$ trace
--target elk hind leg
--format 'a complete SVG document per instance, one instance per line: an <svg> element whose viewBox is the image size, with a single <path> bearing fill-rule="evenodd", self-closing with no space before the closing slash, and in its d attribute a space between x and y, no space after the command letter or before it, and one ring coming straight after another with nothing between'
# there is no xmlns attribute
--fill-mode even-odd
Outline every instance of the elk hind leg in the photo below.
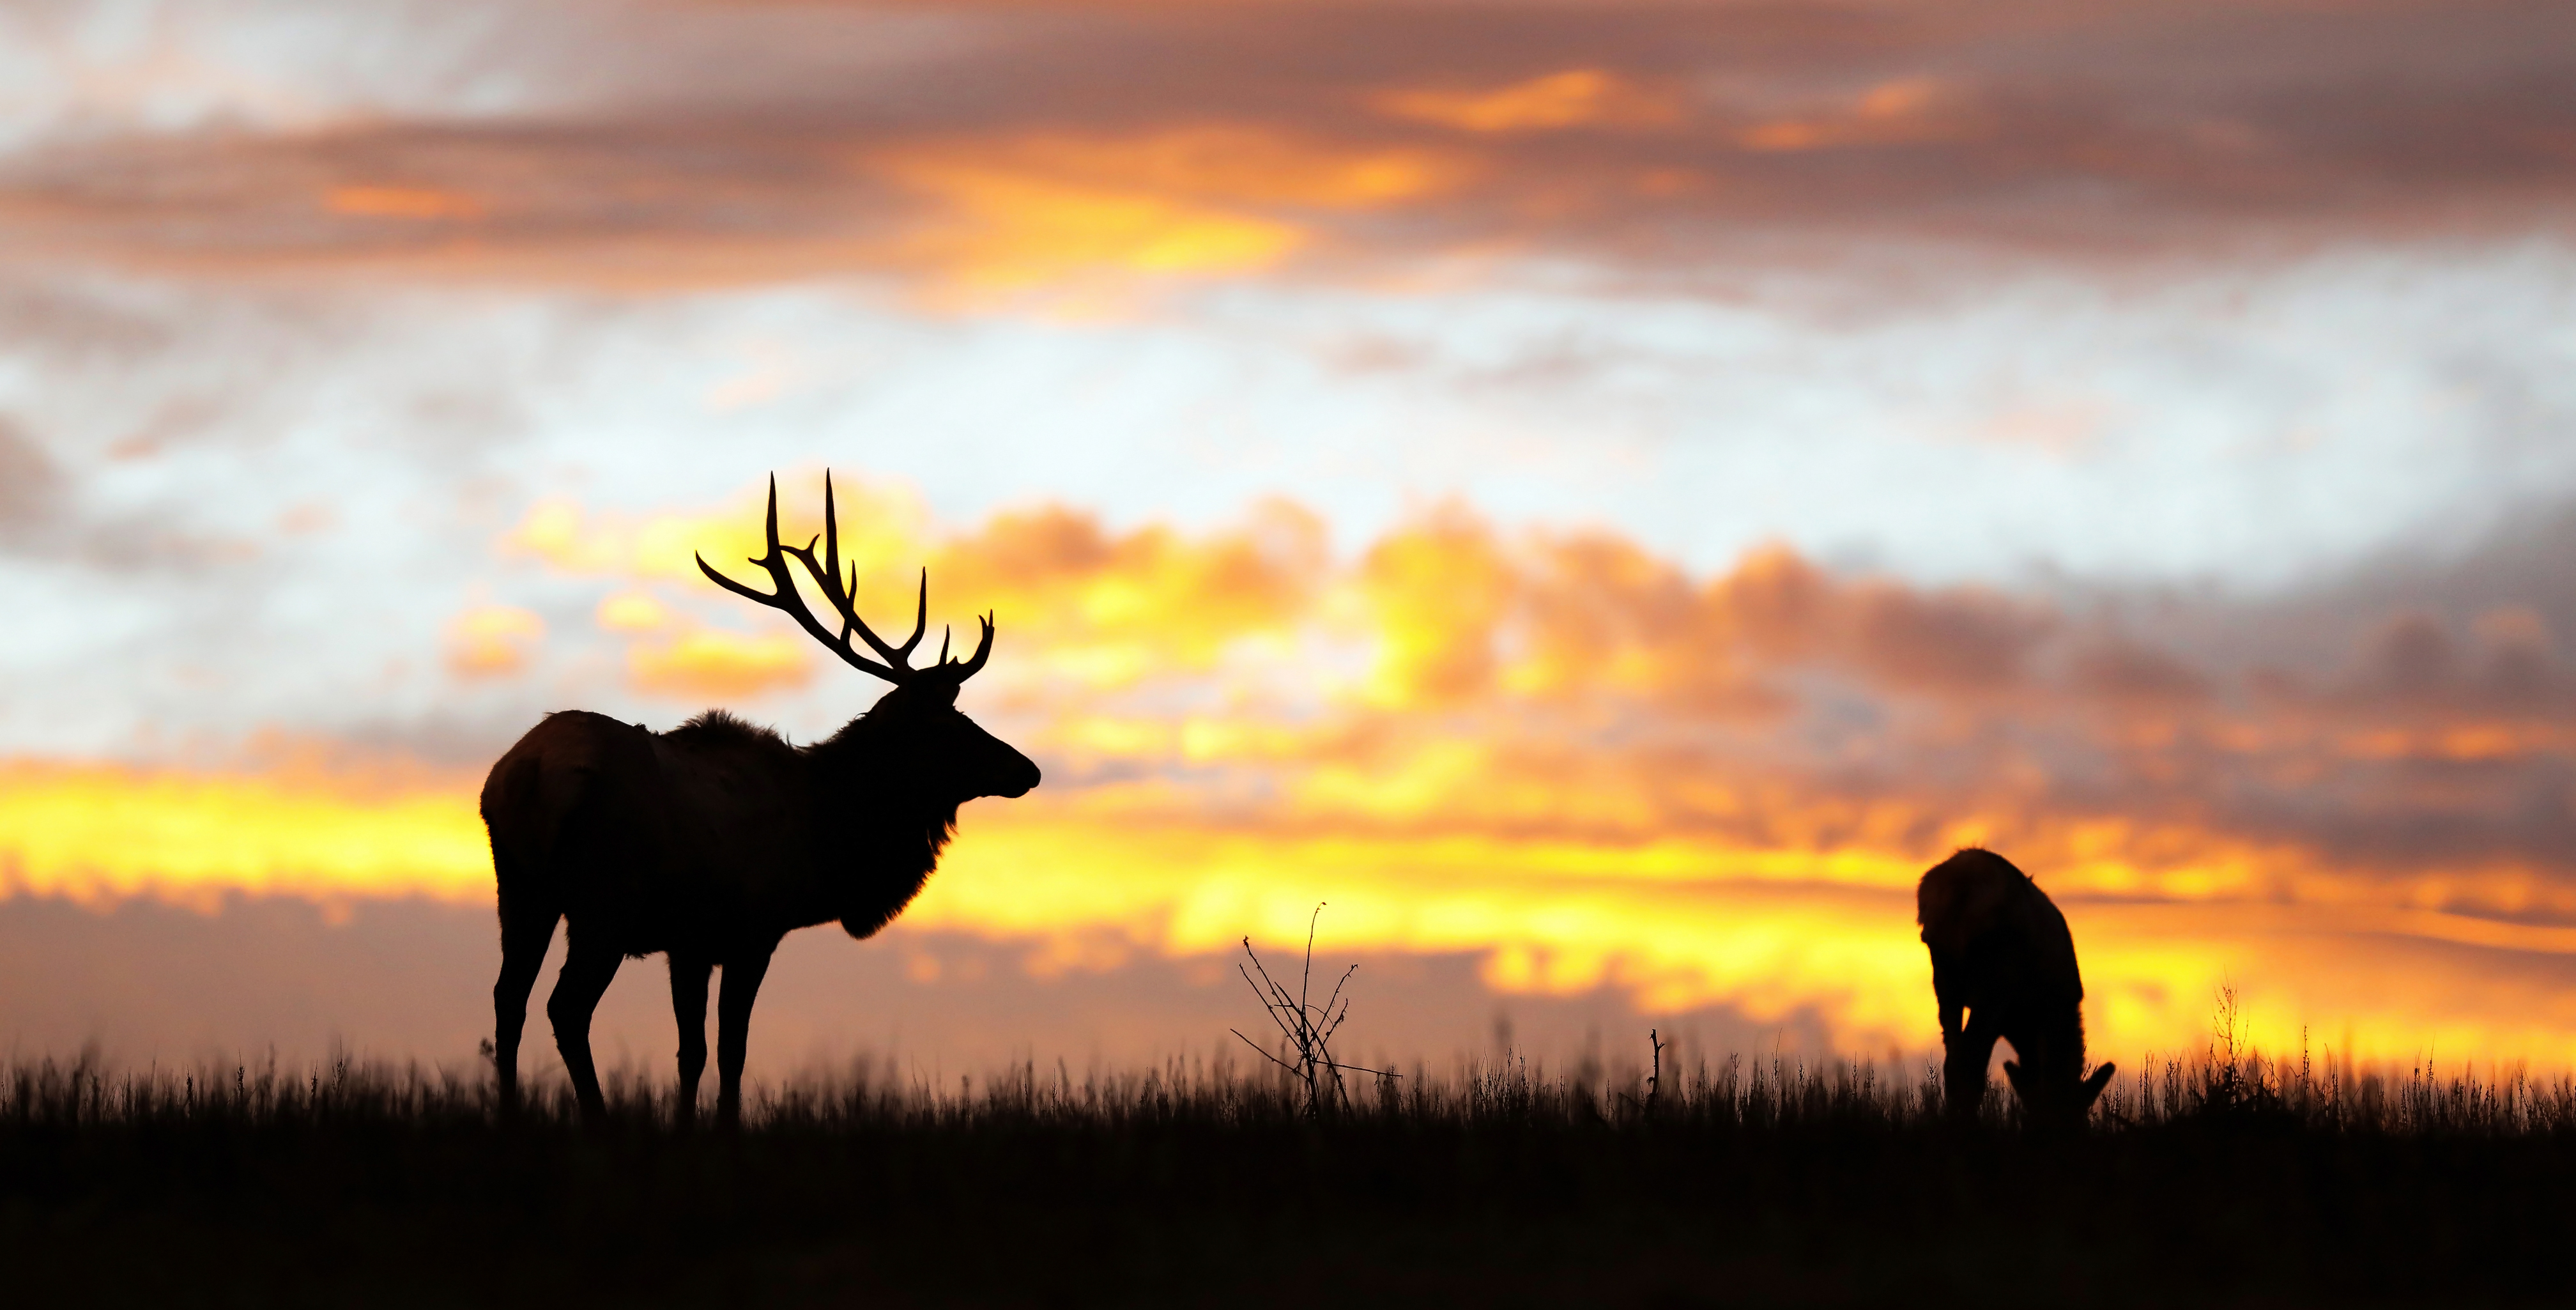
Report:
<svg viewBox="0 0 2576 1310"><path fill-rule="evenodd" d="M613 948L587 947L577 933L571 940L567 956L547 1006L558 1049L572 1081L585 1122L596 1122L605 1116L604 1098L590 1048L589 1033L593 1013L621 964L623 956Z"/></svg>
<svg viewBox="0 0 2576 1310"><path fill-rule="evenodd" d="M695 1121L698 1089L708 1056L705 1028L711 964L703 959L687 957L675 952L669 956L669 970L673 1007L679 1035L678 1064L679 1083L675 1114L680 1123Z"/></svg>
<svg viewBox="0 0 2576 1310"><path fill-rule="evenodd" d="M765 951L754 957L725 962L719 1004L718 1064L720 1077L718 1115L721 1125L731 1128L739 1123L741 1078L747 1056L747 1030L753 1003L770 962L770 953Z"/></svg>
<svg viewBox="0 0 2576 1310"><path fill-rule="evenodd" d="M560 915L550 911L539 914L516 909L505 902L502 913L501 934L502 966L493 990L495 1021L493 1054L501 1106L506 1110L516 1107L518 1094L517 1067L528 1002Z"/></svg>

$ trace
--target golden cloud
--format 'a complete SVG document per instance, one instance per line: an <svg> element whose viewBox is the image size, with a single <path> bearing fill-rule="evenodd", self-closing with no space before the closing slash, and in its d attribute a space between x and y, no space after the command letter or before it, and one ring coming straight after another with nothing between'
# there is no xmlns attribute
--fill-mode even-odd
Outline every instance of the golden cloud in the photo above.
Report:
<svg viewBox="0 0 2576 1310"><path fill-rule="evenodd" d="M1079 186L967 164L919 164L900 170L898 177L941 201L947 214L907 243L911 256L945 268L960 287L969 291L1009 291L1056 285L1085 274L1212 275L1252 273L1272 267L1306 240L1304 231L1291 224L1255 215L1233 213L1152 194Z"/></svg>
<svg viewBox="0 0 2576 1310"><path fill-rule="evenodd" d="M939 613L994 609L1003 635L981 685L1001 693L979 716L1046 763L1048 786L1028 799L971 807L950 863L909 921L1017 940L1201 955L1246 932L1284 943L1317 898L1334 902L1337 941L1354 950L1482 952L1494 986L1547 991L1623 987L1649 1007L1732 1004L1761 1019L1815 1012L1858 1049L1926 1042L1931 1022L1906 894L1919 871L1961 843L1994 844L2038 875L2078 925L2100 1040L2116 1048L2188 1043L2222 977L2253 993L2264 1034L2349 1022L2370 1051L2439 1039L2455 1050L2576 1058L2576 1014L2529 981L2536 963L2576 955L2576 867L2539 801L2576 751L2576 684L2537 614L2505 606L2456 632L2433 616L2398 616L2361 637L2346 662L2301 680L2218 667L2029 597L1837 573L1776 545L1700 573L1610 533L1507 532L1459 505L1434 508L1344 558L1310 512L1272 502L1217 530L1115 529L1072 507L1028 506L959 528L941 524L899 486L839 482L864 608L900 633L926 560ZM229 887L488 895L466 781L398 794L339 786L327 772L198 774L28 762L0 790L0 854L21 886L95 896ZM689 553L754 554L762 498L751 489L716 508L612 515L565 502L537 506L503 541L507 556L599 583L601 627L630 642L628 676L644 691L720 702L801 685L817 666L802 634L710 631L661 597L696 572ZM819 475L782 478L782 533L800 542L818 527ZM2392 951L2421 975L2412 992L2373 973ZM510 619L459 625L506 643L534 631Z"/></svg>
<svg viewBox="0 0 2576 1310"><path fill-rule="evenodd" d="M0 174L0 216L12 248L165 268L364 264L424 276L661 286L887 274L957 299L1076 299L1141 281L1416 267L1427 251L1525 252L1542 262L1656 270L1774 264L1783 238L1816 235L1815 254L1910 237L1997 253L2152 244L2170 251L2237 250L2249 234L2378 241L2442 231L2504 241L2560 223L2570 191L2563 144L2576 118L2531 61L2566 43L2549 0L2503 0L2475 24L2424 0L2398 0L2359 32L2329 6L2274 5L2254 24L2227 7L2112 5L2048 17L2050 39L2033 42L2031 18L1952 6L1859 9L1752 5L1486 6L1164 6L1071 25L1042 41L995 13L958 17L958 39L884 55L891 82L812 57L815 48L874 48L872 6L815 7L797 25L773 26L739 5L680 31L615 5L577 22L597 73L579 113L428 110L216 132L38 132ZM939 87L890 114L882 97L896 84ZM712 40L731 53L712 62L667 42ZM2219 43L2247 53L2221 66L2197 54ZM1878 152L1865 170L1839 156Z"/></svg>
<svg viewBox="0 0 2576 1310"><path fill-rule="evenodd" d="M325 197L324 207L333 214L415 220L472 219L484 217L489 206L477 196L429 188L377 185L343 185L332 188Z"/></svg>
<svg viewBox="0 0 2576 1310"><path fill-rule="evenodd" d="M699 629L684 632L669 640L635 645L628 650L629 682L640 691L694 701L751 698L774 691L802 687L813 677L812 645L801 633L748 635L717 630Z"/></svg>
<svg viewBox="0 0 2576 1310"><path fill-rule="evenodd" d="M674 617L667 606L649 592L630 590L605 597L596 608L596 620L602 629L614 632L640 633L657 631L674 623Z"/></svg>
<svg viewBox="0 0 2576 1310"><path fill-rule="evenodd" d="M1971 139L1988 127L1983 117L1952 88L1928 78L1909 78L1879 84L1847 104L1816 115L1768 120L1740 131L1736 140L1746 149L1761 152L1800 152L1843 148L1896 146Z"/></svg>
<svg viewBox="0 0 2576 1310"><path fill-rule="evenodd" d="M512 675L524 668L535 646L544 638L544 624L539 616L524 609L498 605L476 605L455 616L447 627L446 660L450 669L464 677L494 677Z"/></svg>
<svg viewBox="0 0 2576 1310"><path fill-rule="evenodd" d="M499 543L503 557L532 556L563 573L705 586L695 560L701 556L716 567L741 573L745 562L764 553L763 520L765 491L755 486L712 509L639 515L588 511L571 500L539 501ZM917 496L906 488L845 477L835 482L842 558L873 579L917 559L927 532L927 516ZM800 545L821 532L822 473L815 471L780 478L781 540Z"/></svg>
<svg viewBox="0 0 2576 1310"><path fill-rule="evenodd" d="M1621 842L1466 833L1415 836L1211 821L1191 808L1117 789L972 807L949 859L904 923L1097 951L1101 936L1176 957L1221 954L1247 932L1266 946L1294 947L1316 899L1330 899L1336 950L1482 953L1487 981L1500 990L1565 994L1620 987L1651 1012L1727 1003L1760 1022L1817 1013L1848 1050L1927 1046L1934 1037L1927 964L1911 923L1910 885L1927 858L1869 824L1787 823L1787 840L1752 844L1701 835ZM2135 869L2116 854L2117 832L2025 832L2017 850L2065 906L2084 950L2094 1044L2105 1056L2191 1048L2205 1029L2209 989L2225 980L2251 997L2254 1036L2278 1048L2313 1026L2370 1058L2424 1050L2576 1061L2576 1004L2519 970L2516 961L2576 955L2576 931L2330 899L2292 904L2244 893L2229 862L2275 863L2283 851L2201 849L2207 869ZM205 773L23 763L0 765L0 855L8 890L97 900L142 894L208 905L227 892L487 900L491 875L470 777L371 788L309 771ZM2153 886L2171 895L2096 900L2100 886Z"/></svg>
<svg viewBox="0 0 2576 1310"><path fill-rule="evenodd" d="M489 849L475 806L475 778L416 778L389 785L370 785L343 772L307 766L234 773L21 761L0 762L0 872L7 891L62 896L91 902L143 895L208 905L230 892L299 894L325 900L378 896L489 897L491 885Z"/></svg>
<svg viewBox="0 0 2576 1310"><path fill-rule="evenodd" d="M969 292L1003 292L1054 286L1098 275L1203 276L1253 273L1272 267L1306 244L1311 235L1299 211L1360 211L1443 191L1465 172L1459 163L1413 149L1338 149L1278 131L1245 127L1193 127L1125 137L1042 134L1003 139L964 139L887 153L871 163L875 172L936 203L937 214L902 245L908 260L945 268L952 283Z"/></svg>
<svg viewBox="0 0 2576 1310"><path fill-rule="evenodd" d="M1529 132L1604 125L1628 126L1671 122L1679 116L1677 107L1667 99L1645 93L1611 73L1594 67L1552 73L1487 91L1407 90L1387 92L1374 97L1371 104L1388 115L1479 133Z"/></svg>

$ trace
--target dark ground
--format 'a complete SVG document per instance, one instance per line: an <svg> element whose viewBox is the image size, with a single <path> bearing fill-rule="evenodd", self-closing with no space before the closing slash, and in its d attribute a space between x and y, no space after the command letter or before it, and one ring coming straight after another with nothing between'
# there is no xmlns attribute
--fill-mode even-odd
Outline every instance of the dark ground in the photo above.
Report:
<svg viewBox="0 0 2576 1310"><path fill-rule="evenodd" d="M1939 1127L1921 1091L1811 1076L1694 1083L1649 1115L1615 1092L1476 1075L1309 1124L1276 1084L1237 1081L1011 1088L941 1103L925 1093L815 1089L769 1100L746 1131L683 1130L631 1099L608 1127L583 1131L553 1101L502 1121L481 1089L378 1073L145 1087L23 1068L0 1101L0 1248L13 1303L248 1305L915 1305L1477 1303L1485 1305L1922 1304L1968 1299L1997 1305L2567 1304L2576 1275L2576 1132L2565 1087L2316 1096L2196 1074L2178 1102L2131 1099L2120 1123L2052 1142L1996 1124L1960 1133Z"/></svg>

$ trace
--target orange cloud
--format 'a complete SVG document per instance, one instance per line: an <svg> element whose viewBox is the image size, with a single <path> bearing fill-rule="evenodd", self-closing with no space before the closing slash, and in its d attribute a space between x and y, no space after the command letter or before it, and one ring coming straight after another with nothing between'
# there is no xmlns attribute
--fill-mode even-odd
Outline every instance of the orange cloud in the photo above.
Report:
<svg viewBox="0 0 2576 1310"><path fill-rule="evenodd" d="M640 515L587 511L569 499L539 501L499 543L503 556L532 556L563 573L706 585L695 561L701 555L713 566L742 573L745 561L763 554L764 488L753 486L713 509ZM872 579L916 564L928 530L926 512L916 495L905 488L845 476L835 482L842 558ZM822 475L818 470L780 478L781 540L800 545L821 532Z"/></svg>
<svg viewBox="0 0 2576 1310"><path fill-rule="evenodd" d="M809 6L792 25L767 21L758 6L712 6L677 27L617 5L568 22L567 48L628 52L592 67L580 114L446 106L210 133L39 129L0 182L0 218L12 247L163 268L363 264L424 276L659 286L890 274L959 300L1105 300L1127 282L1415 267L1426 251L1524 252L1550 266L1596 262L1639 271L1777 265L1783 237L1817 236L1808 252L1847 253L1856 238L1978 243L1990 255L2150 242L2170 252L2243 250L2246 236L2376 241L2440 232L2508 242L2558 223L2571 191L2563 144L2576 117L2531 63L2564 42L2549 0L2503 0L2476 24L2425 0L2398 0L2359 32L2332 5L2267 5L2258 24L2228 6L2103 5L2036 18L1967 6L1590 5L1150 6L1034 32L995 11L954 16L956 40L884 49L872 6ZM857 76L816 49L879 49L884 76ZM500 56L535 78L558 54L535 45ZM938 88L888 112L894 85ZM1566 134L1605 127L1625 130L1567 149ZM1859 148L1886 156L1859 170L1837 156ZM2221 45L2244 54L2220 66L2198 53Z"/></svg>
<svg viewBox="0 0 2576 1310"><path fill-rule="evenodd" d="M1851 147L1900 145L1967 138L1980 130L1983 121L1944 84L1928 78L1909 78L1879 84L1847 104L1821 114L1770 120L1740 131L1736 140L1747 149L1765 152L1798 152Z"/></svg>
<svg viewBox="0 0 2576 1310"><path fill-rule="evenodd" d="M1927 965L1911 924L1910 883L1927 861L1897 823L1785 822L1768 842L1677 834L1629 843L1488 833L1374 834L1358 828L1212 823L1184 799L1115 788L972 807L950 858L905 919L910 926L1097 949L1101 937L1177 957L1220 954L1247 932L1266 946L1294 947L1315 899L1330 899L1336 950L1483 953L1488 983L1506 991L1566 994L1617 986L1651 1011L1728 1003L1759 1022L1819 1013L1848 1050L1928 1045L1933 1036ZM2025 833L2015 849L2066 906L2085 954L2094 1044L2105 1056L2193 1047L2205 1028L2209 989L2228 981L2250 996L2255 1037L2278 1048L2295 1042L2302 1024L2351 1040L2365 1058L2439 1050L2563 1063L2576 1059L2576 1002L2521 972L2517 960L2576 956L2576 931L2332 899L2291 903L2248 893L2238 864L2276 865L2295 853L2227 848L2187 834L2178 867L2139 869L2118 852L2139 835L2067 829ZM214 774L20 762L0 766L0 862L9 890L97 899L143 894L206 904L227 891L487 900L491 877L470 776L371 787L306 770ZM1790 812L1794 795L1747 797Z"/></svg>
<svg viewBox="0 0 2576 1310"><path fill-rule="evenodd" d="M1363 563L1363 584L1371 599L1379 652L1372 688L1378 702L1393 705L1439 705L1473 698L1489 689L1499 657L1493 641L1513 599L1516 580L1483 524L1453 510L1377 544Z"/></svg>
<svg viewBox="0 0 2576 1310"><path fill-rule="evenodd" d="M947 211L939 224L925 229L908 244L913 256L945 267L960 286L971 291L1007 291L1053 285L1084 274L1217 275L1256 272L1273 266L1305 241L1305 232L1291 224L1254 215L1239 214L1156 195L1079 186L970 165L916 164L897 171L898 178L941 201Z"/></svg>
<svg viewBox="0 0 2576 1310"><path fill-rule="evenodd" d="M457 615L448 625L446 661L451 670L466 677L498 677L516 673L525 666L535 646L543 639L544 627L541 617L524 609L497 605L477 605Z"/></svg>
<svg viewBox="0 0 2576 1310"><path fill-rule="evenodd" d="M334 214L414 220L469 220L483 217L488 211L487 203L472 195L429 188L376 185L345 185L332 188L325 197L324 207Z"/></svg>
<svg viewBox="0 0 2576 1310"><path fill-rule="evenodd" d="M1528 132L1601 125L1632 125L1670 122L1678 116L1676 107L1666 100L1640 91L1609 72L1593 67L1544 75L1493 90L1479 92L1411 90L1384 93L1371 100L1375 108L1390 115L1478 133Z"/></svg>
<svg viewBox="0 0 2576 1310"><path fill-rule="evenodd" d="M1044 666L1088 685L1123 686L1155 673L1207 671L1237 642L1289 638L1311 615L1326 568L1323 523L1309 513L1280 501L1258 506L1244 528L1193 541L1157 526L1114 537L1089 516L1054 508L1002 514L976 532L950 540L930 558L936 601L977 605L1006 615L1013 641L1029 642ZM900 605L889 587L880 604Z"/></svg>
<svg viewBox="0 0 2576 1310"><path fill-rule="evenodd" d="M1452 163L1413 149L1334 149L1274 130L1201 126L1127 137L1044 134L1001 140L969 139L889 153L873 163L883 176L938 203L939 214L904 244L908 257L944 267L955 284L970 291L1008 291L1055 285L1093 275L1208 276L1249 273L1271 268L1306 244L1310 235L1300 211L1368 209L1432 194L1449 186L1461 169Z"/></svg>
<svg viewBox="0 0 2576 1310"><path fill-rule="evenodd" d="M804 686L813 677L812 645L801 633L749 635L704 629L687 631L667 641L631 646L627 661L630 683L640 691L687 700L721 700L756 697L770 692Z"/></svg>
<svg viewBox="0 0 2576 1310"><path fill-rule="evenodd" d="M1289 636L1310 613L1325 567L1323 525L1311 513L1279 501L1257 507L1241 529L1192 542L1161 526L1113 536L1092 517L1054 507L1000 514L973 533L938 533L917 497L906 489L844 478L835 480L843 564L857 572L860 613L891 638L899 638L914 607L920 570L928 569L934 613L999 612L1010 646L1034 664L1087 685L1124 686L1153 673L1209 669L1232 642ZM694 562L695 553L743 578L756 573L741 562L762 552L762 498L753 493L725 510L633 516L591 514L564 500L539 503L503 540L504 553L532 555L564 573L706 586ZM821 476L815 473L781 478L781 540L800 546L820 532ZM602 601L602 625L639 620L655 602L635 592ZM808 607L825 616L830 608L808 587Z"/></svg>
<svg viewBox="0 0 2576 1310"><path fill-rule="evenodd" d="M1482 952L1494 986L1546 992L1620 986L1649 1006L1734 1005L1759 1018L1813 1012L1858 1049L1929 1041L1920 952L1904 898L1919 871L1960 843L1992 843L2036 873L2078 924L2100 1040L2122 1047L2189 1043L2221 978L2250 991L2267 1041L2305 1022L2351 1026L2371 1051L2438 1039L2454 1049L2576 1059L2576 1015L2530 979L2576 953L2576 870L2548 797L2576 749L2576 680L2538 612L2504 605L2461 627L2424 613L2393 616L2306 677L2213 665L2138 631L2025 596L1837 573L1776 545L1699 573L1613 534L1507 531L1453 504L1337 557L1312 513L1272 502L1217 530L1113 529L1078 509L1030 506L963 527L940 524L901 487L839 482L864 612L900 637L926 560L936 616L997 610L1001 633L978 716L1046 764L1048 786L1025 800L972 807L949 866L912 912L919 924L1032 942L1200 955L1247 931L1283 943L1315 899L1328 897L1351 950ZM342 787L328 773L202 774L27 763L0 794L0 855L23 885L97 896L243 886L486 895L466 779L437 795ZM754 635L705 630L662 598L682 593L741 610L695 577L690 551L733 560L757 550L761 497L749 488L720 506L626 515L541 504L504 538L504 557L599 583L601 628L625 641L632 686L701 703L772 694L834 669L785 624ZM819 476L782 478L782 533L799 542L818 528ZM459 623L515 652L534 635L519 619ZM2373 973L2392 950L2420 975L2410 990Z"/></svg>
<svg viewBox="0 0 2576 1310"><path fill-rule="evenodd" d="M607 631L636 633L657 631L670 625L675 620L667 606L647 591L625 591L604 598L597 607L596 620Z"/></svg>
<svg viewBox="0 0 2576 1310"><path fill-rule="evenodd" d="M428 778L374 786L338 772L308 766L233 774L15 760L0 767L0 890L100 900L139 895L210 904L228 892L301 894L328 901L352 897L423 895L472 900L490 895L490 853L474 803L480 778Z"/></svg>
<svg viewBox="0 0 2576 1310"><path fill-rule="evenodd" d="M938 162L967 163L1065 183L1247 206L1286 206L1324 210L1366 210L1437 195L1462 181L1470 167L1458 158L1409 147L1335 144L1268 127L1214 125L1169 129L1129 137L1048 133L996 141L963 140L933 151L890 156L895 171Z"/></svg>

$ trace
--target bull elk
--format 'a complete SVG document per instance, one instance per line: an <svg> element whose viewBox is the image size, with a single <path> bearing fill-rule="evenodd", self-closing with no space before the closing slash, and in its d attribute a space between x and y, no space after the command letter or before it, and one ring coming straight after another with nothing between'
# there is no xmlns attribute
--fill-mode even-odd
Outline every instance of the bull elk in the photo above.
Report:
<svg viewBox="0 0 2576 1310"><path fill-rule="evenodd" d="M926 570L912 636L897 646L881 640L855 612L856 564L843 580L828 472L822 552L780 544L775 477L769 485L766 556L749 561L769 574L771 592L741 584L698 559L700 570L724 589L784 612L845 662L893 685L875 706L824 740L803 746L714 709L662 734L583 710L549 714L495 764L480 795L498 882L502 964L495 988L495 1058L502 1104L516 1104L516 1059L529 996L558 920L567 921L568 952L546 1010L585 1119L597 1120L605 1107L588 1040L592 1013L625 958L665 952L678 1031L679 1114L692 1118L706 1057L705 1014L711 971L720 968L718 1117L737 1122L750 1011L774 950L787 932L836 920L853 939L871 937L912 901L934 869L966 800L1025 795L1041 781L1038 767L955 708L959 686L987 663L996 630L988 614L971 658L951 660L945 634L938 662L914 669L909 660L926 627ZM802 599L789 560L796 561L842 620L835 638Z"/></svg>
<svg viewBox="0 0 2576 1310"><path fill-rule="evenodd" d="M1944 1086L1948 1113L1955 1122L1973 1122L1984 1097L1988 1061L1997 1038L2010 1042L2016 1057L2003 1067L2031 1125L2058 1128L2081 1122L2115 1070L2108 1062L2084 1076L2085 1042L2080 1006L2083 992L2074 945L2063 915L2029 877L1999 854L1969 847L1926 872L1918 886L1918 922L1931 959L1945 1051Z"/></svg>

